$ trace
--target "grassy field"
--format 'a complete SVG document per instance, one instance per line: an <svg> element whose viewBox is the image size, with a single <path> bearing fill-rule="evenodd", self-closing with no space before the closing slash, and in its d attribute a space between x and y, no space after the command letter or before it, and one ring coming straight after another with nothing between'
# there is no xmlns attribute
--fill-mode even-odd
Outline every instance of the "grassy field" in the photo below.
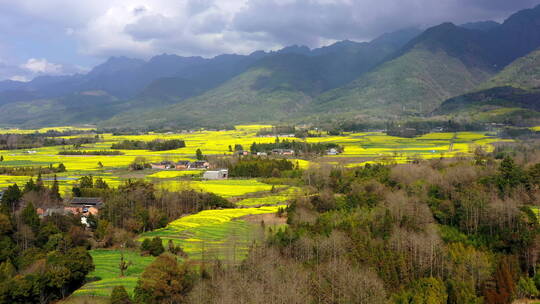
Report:
<svg viewBox="0 0 540 304"><path fill-rule="evenodd" d="M120 277L119 265L122 253L118 250L98 250L89 251L92 257L95 265L95 271L89 274L88 278L91 282L88 283L74 293L75 296L86 296L88 295L108 297L115 286L122 285L131 293L136 285L138 278L143 271L145 267L149 265L154 259L152 256L144 257L137 252L127 250L123 251L125 260L133 263L126 272L124 277Z"/></svg>

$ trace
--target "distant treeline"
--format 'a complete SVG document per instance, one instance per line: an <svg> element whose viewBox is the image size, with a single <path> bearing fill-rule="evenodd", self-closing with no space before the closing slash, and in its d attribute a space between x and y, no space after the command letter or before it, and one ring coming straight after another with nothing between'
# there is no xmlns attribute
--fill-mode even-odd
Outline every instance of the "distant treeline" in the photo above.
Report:
<svg viewBox="0 0 540 304"><path fill-rule="evenodd" d="M257 134L259 136L271 135L288 134L295 134L296 130L295 126L273 126L270 128L264 128L258 131Z"/></svg>
<svg viewBox="0 0 540 304"><path fill-rule="evenodd" d="M485 131L489 126L484 123L465 121L445 120L433 119L431 120L419 120L397 121L365 121L361 122L349 120L335 124L323 126L325 129L329 130L333 133L340 132L364 132L378 130L386 130L388 135L397 136L402 135L407 133L411 133L412 130L404 131L408 129L414 129L415 131L413 136L419 136L433 131L438 129L445 132L478 131Z"/></svg>
<svg viewBox="0 0 540 304"><path fill-rule="evenodd" d="M250 148L252 153L261 152L270 152L275 149L287 149L294 150L295 154L304 153L323 154L328 150L333 148L341 152L343 150L342 147L337 144L333 143L310 143L285 140L280 141L278 138L275 143L253 143Z"/></svg>
<svg viewBox="0 0 540 304"><path fill-rule="evenodd" d="M63 150L58 152L58 155L123 155L124 153L120 151L106 150L84 151L86 150Z"/></svg>
<svg viewBox="0 0 540 304"><path fill-rule="evenodd" d="M0 134L0 150L26 149L37 148L47 146L67 145L80 146L83 144L88 144L97 142L100 138L96 135L95 137L86 137L68 138L70 139L62 138L54 138L46 137L46 135L38 133L33 134Z"/></svg>
<svg viewBox="0 0 540 304"><path fill-rule="evenodd" d="M185 147L185 141L177 139L173 139L171 140L155 140L147 142L143 141L135 140L125 140L121 142L113 144L110 149L140 150L146 150L159 151L172 150Z"/></svg>
<svg viewBox="0 0 540 304"><path fill-rule="evenodd" d="M229 164L228 168L230 177L280 177L282 171L293 170L295 166L292 162L285 159L280 159L252 158L246 159L244 158L233 164Z"/></svg>
<svg viewBox="0 0 540 304"><path fill-rule="evenodd" d="M166 133L170 132L175 133L179 133L184 131L195 130L200 130L204 128L206 130L235 130L235 125L223 125L217 124L215 125L201 125L195 129L190 129L185 127L181 125L177 126L153 126L142 128L101 128L96 131L96 133L101 134L111 133L111 134L119 136L120 135L139 135L146 134L150 132L159 133Z"/></svg>
<svg viewBox="0 0 540 304"><path fill-rule="evenodd" d="M451 120L443 122L439 121L421 120L423 121L387 122L386 133L391 136L406 137L411 137L420 136L431 132L435 130L439 130L443 132L452 132L475 131L479 131L486 130L486 125L482 123L470 122L458 122Z"/></svg>
<svg viewBox="0 0 540 304"><path fill-rule="evenodd" d="M40 174L46 174L59 173L66 172L66 168L62 162L56 168L52 164L47 167L43 167L27 166L5 167L0 167L0 174L4 175L25 176L32 176Z"/></svg>
<svg viewBox="0 0 540 304"><path fill-rule="evenodd" d="M499 136L503 138L513 138L511 139L520 138L524 138L529 139L536 138L540 138L540 132L538 132L529 128L512 128L508 127L503 129L499 132Z"/></svg>

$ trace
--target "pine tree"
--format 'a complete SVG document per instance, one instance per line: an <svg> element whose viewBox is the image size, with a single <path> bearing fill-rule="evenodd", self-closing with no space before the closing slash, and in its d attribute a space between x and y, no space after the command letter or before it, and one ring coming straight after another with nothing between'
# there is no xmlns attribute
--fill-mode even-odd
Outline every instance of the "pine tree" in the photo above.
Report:
<svg viewBox="0 0 540 304"><path fill-rule="evenodd" d="M3 211L12 212L18 207L18 203L19 203L22 197L22 194L17 184L16 183L13 185L8 187L4 193L1 200L1 204Z"/></svg>
<svg viewBox="0 0 540 304"><path fill-rule="evenodd" d="M36 186L35 190L37 191L41 191L44 187L43 181L42 179L42 175L40 171L38 174L38 176L36 182Z"/></svg>
<svg viewBox="0 0 540 304"><path fill-rule="evenodd" d="M33 204L30 201L22 211L21 214L21 218L24 224L28 225L34 232L38 232L40 224L40 220L35 208Z"/></svg>
<svg viewBox="0 0 540 304"><path fill-rule="evenodd" d="M204 156L201 150L199 149L197 149L196 152L196 156L197 160L203 160L204 158Z"/></svg>
<svg viewBox="0 0 540 304"><path fill-rule="evenodd" d="M27 193L36 190L36 185L33 179L31 177L30 179L25 185L23 189L23 193Z"/></svg>
<svg viewBox="0 0 540 304"><path fill-rule="evenodd" d="M50 197L55 201L59 201L62 199L59 190L59 186L56 175L54 175L54 179L50 192Z"/></svg>

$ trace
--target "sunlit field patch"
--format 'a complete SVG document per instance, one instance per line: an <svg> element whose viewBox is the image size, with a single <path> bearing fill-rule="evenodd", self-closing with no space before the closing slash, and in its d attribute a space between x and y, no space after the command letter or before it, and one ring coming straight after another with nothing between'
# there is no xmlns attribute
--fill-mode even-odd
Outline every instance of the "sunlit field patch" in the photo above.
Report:
<svg viewBox="0 0 540 304"><path fill-rule="evenodd" d="M272 206L270 207L229 209L215 210L206 210L193 215L189 215L181 218L170 223L167 227L143 234L139 237L139 241L149 238L159 236L166 243L169 239L181 246L191 259L199 259L212 257L223 258L231 258L238 260L247 254L248 247L252 240L256 237L253 225L242 220L234 220L247 215L251 215L273 213L277 212L280 206Z"/></svg>
<svg viewBox="0 0 540 304"><path fill-rule="evenodd" d="M146 177L153 178L159 178L163 179L180 177L187 176L200 176L205 171L197 170L185 170L181 171L159 171L150 175Z"/></svg>
<svg viewBox="0 0 540 304"><path fill-rule="evenodd" d="M158 187L171 191L177 191L189 189L196 189L201 191L214 193L226 197L241 196L250 193L266 191L270 191L273 186L260 182L255 179L245 179L239 180L229 179L227 180L190 181L164 181L158 184ZM284 186L276 186L273 188L279 188Z"/></svg>
<svg viewBox="0 0 540 304"><path fill-rule="evenodd" d="M260 206L264 206L281 205L285 204L292 199L300 192L300 188L295 187L291 187L276 194L267 195L262 197L253 197L244 199L236 202L235 204L238 206L251 207Z"/></svg>

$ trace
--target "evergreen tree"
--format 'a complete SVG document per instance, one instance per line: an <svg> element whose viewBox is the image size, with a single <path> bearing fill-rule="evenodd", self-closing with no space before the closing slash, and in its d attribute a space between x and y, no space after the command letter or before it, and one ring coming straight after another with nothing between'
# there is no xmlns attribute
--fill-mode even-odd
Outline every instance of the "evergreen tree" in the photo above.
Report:
<svg viewBox="0 0 540 304"><path fill-rule="evenodd" d="M40 220L35 208L33 204L30 201L25 207L22 211L21 214L21 219L23 223L27 225L36 233L39 229L40 224Z"/></svg>
<svg viewBox="0 0 540 304"><path fill-rule="evenodd" d="M58 171L59 173L63 172L66 172L66 168L64 164L62 163L61 162L58 166L57 172Z"/></svg>
<svg viewBox="0 0 540 304"><path fill-rule="evenodd" d="M22 194L17 184L16 183L13 185L8 187L4 193L1 202L3 211L13 212L17 207L22 197Z"/></svg>
<svg viewBox="0 0 540 304"><path fill-rule="evenodd" d="M33 179L31 177L30 179L25 185L23 189L23 193L27 193L33 191L35 191L37 188L35 183Z"/></svg>
<svg viewBox="0 0 540 304"><path fill-rule="evenodd" d="M148 239L143 240L142 244L141 245L141 251L142 251L149 254L153 256L158 256L162 254L165 250L164 246L163 246L161 238L157 237L155 237L151 239L146 238Z"/></svg>
<svg viewBox="0 0 540 304"><path fill-rule="evenodd" d="M526 182L524 171L520 167L516 165L513 159L509 156L505 156L501 163L499 167L499 174L497 179L497 183L502 193L504 193L507 188L513 188L522 183Z"/></svg>
<svg viewBox="0 0 540 304"><path fill-rule="evenodd" d="M79 182L79 186L81 189L88 188L92 188L94 187L93 178L91 175L89 176L84 176L80 178Z"/></svg>
<svg viewBox="0 0 540 304"><path fill-rule="evenodd" d="M204 158L204 156L201 150L199 149L197 149L196 152L196 156L197 160L203 160Z"/></svg>
<svg viewBox="0 0 540 304"><path fill-rule="evenodd" d="M36 189L34 190L39 191L40 191L44 189L44 185L41 172L39 172L38 175L36 182Z"/></svg>
<svg viewBox="0 0 540 304"><path fill-rule="evenodd" d="M57 180L57 176L55 174L54 176L54 180L52 186L50 190L50 196L52 200L57 201L61 201L62 198L61 197L59 190L59 184Z"/></svg>
<svg viewBox="0 0 540 304"><path fill-rule="evenodd" d="M111 304L131 304L132 302L124 286L115 286L111 294L110 301Z"/></svg>
<svg viewBox="0 0 540 304"><path fill-rule="evenodd" d="M94 185L95 188L100 189L107 189L109 188L108 185L102 178L98 177L99 178L96 178Z"/></svg>
<svg viewBox="0 0 540 304"><path fill-rule="evenodd" d="M0 156L0 162L3 162L4 161L4 157L2 156Z"/></svg>

